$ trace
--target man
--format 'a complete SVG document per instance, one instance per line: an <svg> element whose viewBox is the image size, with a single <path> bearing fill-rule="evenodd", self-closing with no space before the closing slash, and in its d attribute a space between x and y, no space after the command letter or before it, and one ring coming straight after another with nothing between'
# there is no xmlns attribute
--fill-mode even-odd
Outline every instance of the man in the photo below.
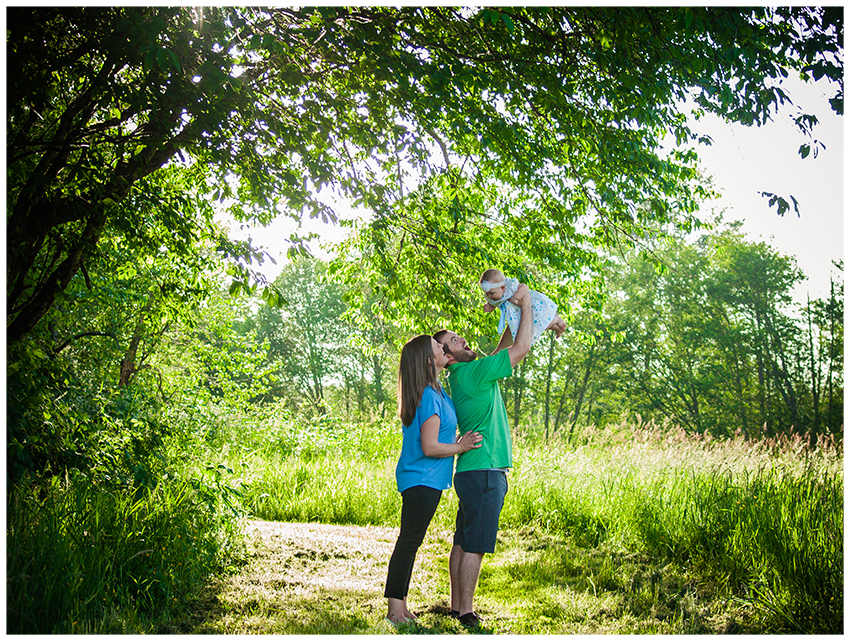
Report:
<svg viewBox="0 0 850 641"><path fill-rule="evenodd" d="M454 483L459 502L454 539L450 559L451 611L465 626L479 626L480 618L473 610L473 600L484 554L494 552L499 518L507 488L507 470L512 467L512 443L507 414L498 381L511 375L513 369L530 351L533 325L530 295L526 285L521 284L511 301L520 307L521 319L514 341L507 330L494 354L479 360L475 351L469 348L465 340L450 330L441 330L433 336L441 344L448 359L448 383L458 419L458 427L461 434L471 431L479 432L483 437L480 448L462 454L458 457Z"/></svg>

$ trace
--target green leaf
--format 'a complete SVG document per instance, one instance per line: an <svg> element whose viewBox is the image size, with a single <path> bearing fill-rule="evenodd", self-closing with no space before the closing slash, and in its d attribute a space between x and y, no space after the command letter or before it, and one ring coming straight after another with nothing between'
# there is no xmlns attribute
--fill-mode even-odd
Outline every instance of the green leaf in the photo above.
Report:
<svg viewBox="0 0 850 641"><path fill-rule="evenodd" d="M166 51L174 68L179 72L181 69L180 61L177 53L170 49L167 49Z"/></svg>

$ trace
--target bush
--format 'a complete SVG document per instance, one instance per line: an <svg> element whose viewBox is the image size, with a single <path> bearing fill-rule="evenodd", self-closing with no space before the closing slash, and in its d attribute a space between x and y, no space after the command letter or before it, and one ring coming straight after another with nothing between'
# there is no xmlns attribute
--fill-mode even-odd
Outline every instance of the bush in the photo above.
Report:
<svg viewBox="0 0 850 641"><path fill-rule="evenodd" d="M65 481L55 476L41 483L25 478L7 496L7 633L35 633L110 632L108 621L118 612L124 613L119 619L138 620L139 615L162 615L194 598L211 575L221 571L230 560L240 554L238 522L207 500L198 483L167 477L151 488L101 485L82 475L70 475Z"/></svg>

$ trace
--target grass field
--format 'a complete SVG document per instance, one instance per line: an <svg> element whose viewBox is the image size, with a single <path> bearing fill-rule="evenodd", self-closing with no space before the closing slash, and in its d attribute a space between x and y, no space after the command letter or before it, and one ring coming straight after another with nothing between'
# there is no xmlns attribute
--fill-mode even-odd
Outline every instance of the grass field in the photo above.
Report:
<svg viewBox="0 0 850 641"><path fill-rule="evenodd" d="M598 549L586 550L571 542L530 529L500 533L497 554L487 557L483 567L476 610L486 618L482 632L498 634L575 634L652 633L675 634L741 632L733 620L743 614L741 606L711 599L709 594L683 588L684 582L669 568L652 568L649 559ZM344 526L251 521L247 527L252 546L249 562L237 572L212 584L204 600L170 625L169 632L231 634L385 634L395 631L384 619L387 605L382 595L387 566L397 532L395 528L372 526ZM427 634L468 632L449 614L447 563L451 532L432 526L418 555L408 603L419 620L396 628L399 633Z"/></svg>
<svg viewBox="0 0 850 641"><path fill-rule="evenodd" d="M537 633L841 633L843 629L843 451L827 440L809 448L801 438L754 442L694 438L674 429L663 432L614 425L608 430L580 435L580 445L571 446L555 438L546 443L518 435L497 553L487 560L476 599L495 622L492 632ZM175 434L161 479L144 487L115 488L88 478L67 478L9 493L7 539L9 632L149 632L198 629L197 620L220 631L199 612L215 585L246 570L251 541L239 532L244 519L397 528L401 506L393 475L401 436L393 421L355 425L329 420L300 425L271 415L262 421L228 418L203 435ZM419 589L423 599L438 603L448 598L445 562L456 503L454 492L446 492L431 529L434 537L419 562L428 578ZM338 629L338 633L386 633L380 622L383 599L345 601L339 606L377 623ZM426 613L423 625L434 631L451 631L438 613ZM300 625L275 632L317 633ZM195 625L185 621L186 612L194 612Z"/></svg>

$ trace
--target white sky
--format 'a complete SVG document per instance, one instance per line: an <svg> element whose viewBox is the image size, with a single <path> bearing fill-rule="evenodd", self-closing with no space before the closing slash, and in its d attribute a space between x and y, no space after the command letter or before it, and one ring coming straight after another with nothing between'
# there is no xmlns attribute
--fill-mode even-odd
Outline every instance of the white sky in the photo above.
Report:
<svg viewBox="0 0 850 641"><path fill-rule="evenodd" d="M711 147L700 146L699 152L703 166L715 179L715 185L724 196L714 204L719 209L725 208L724 221L744 220L743 230L753 241L764 241L785 255L795 256L799 267L809 279L796 290L796 298L804 303L807 291L813 299L828 296L830 272L840 276L831 263L843 259L844 233L844 138L843 117L834 114L827 101L835 92L825 81L814 86L792 81L785 83L793 100L807 113L815 114L820 122L813 130L813 137L827 145L815 157L799 158L798 148L807 141L789 116L797 113L797 107L787 107L773 121L762 127L731 126L714 117L704 119L698 125L715 140ZM759 194L763 191L777 193L790 202L789 194L799 202L800 217L791 210L781 217L768 204L768 200Z"/></svg>
<svg viewBox="0 0 850 641"><path fill-rule="evenodd" d="M825 81L813 86L790 79L783 85L800 108L817 116L820 122L812 135L827 146L816 157L800 158L797 149L807 141L791 119L799 107L786 105L773 121L762 127L748 127L724 124L719 118L706 116L698 124L698 130L711 136L714 142L710 147L700 146L699 153L706 172L714 176L716 189L722 193L722 199L706 204L706 209L724 210L724 221L744 220L743 230L751 240L766 242L783 254L796 257L798 266L809 279L795 290L795 298L802 303L808 293L813 299L828 296L830 273L837 274L831 263L843 258L844 234L844 131L842 117L834 115L826 100L835 93ZM286 262L284 254L287 244L274 239L288 237L293 222L282 217L267 228L252 235L276 257L277 265L266 264L263 270L267 277L274 278ZM316 221L306 221L301 230L320 233L321 241L310 242L314 255L328 257L319 245L331 246L343 238L348 230ZM799 203L800 217L791 210L781 218L761 195L762 191L777 193L791 202L789 196L794 196Z"/></svg>

